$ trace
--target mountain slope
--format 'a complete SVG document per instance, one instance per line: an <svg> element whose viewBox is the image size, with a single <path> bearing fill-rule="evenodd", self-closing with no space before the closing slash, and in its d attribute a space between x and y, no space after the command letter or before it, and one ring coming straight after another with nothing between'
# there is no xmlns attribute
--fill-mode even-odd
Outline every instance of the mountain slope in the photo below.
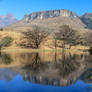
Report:
<svg viewBox="0 0 92 92"><path fill-rule="evenodd" d="M84 29L86 26L80 19L77 15L77 14L71 11L67 10L55 10L51 11L48 11L36 12L29 15L26 14L23 19L24 20L22 20L19 22L7 28L10 28L14 30L23 31L27 30L35 26L35 25L39 26L44 29L53 31L58 30L58 28L62 25L69 25L73 28L80 29Z"/></svg>
<svg viewBox="0 0 92 92"><path fill-rule="evenodd" d="M80 18L85 25L87 25L87 28L92 29L92 13L85 13L84 15L80 17Z"/></svg>
<svg viewBox="0 0 92 92"><path fill-rule="evenodd" d="M0 16L0 28L5 27L12 24L16 23L18 20L11 14L6 14L8 15L4 15Z"/></svg>

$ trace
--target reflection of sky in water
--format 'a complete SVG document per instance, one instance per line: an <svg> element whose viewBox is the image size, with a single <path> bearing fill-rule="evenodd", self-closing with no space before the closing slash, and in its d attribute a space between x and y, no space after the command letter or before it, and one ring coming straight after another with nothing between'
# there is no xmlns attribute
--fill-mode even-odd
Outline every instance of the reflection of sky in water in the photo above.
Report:
<svg viewBox="0 0 92 92"><path fill-rule="evenodd" d="M4 80L0 80L0 92L91 92L92 88L91 86L92 86L91 84L85 84L85 83L81 81L77 81L74 85L65 87L61 87L49 86L44 86L31 83L29 81L25 81L23 80L21 75L18 75L14 77L14 79L8 82Z"/></svg>

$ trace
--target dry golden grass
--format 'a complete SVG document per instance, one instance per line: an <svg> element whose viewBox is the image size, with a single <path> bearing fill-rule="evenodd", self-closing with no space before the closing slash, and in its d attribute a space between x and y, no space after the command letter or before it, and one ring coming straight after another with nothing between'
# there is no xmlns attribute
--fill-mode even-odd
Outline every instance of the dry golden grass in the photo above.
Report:
<svg viewBox="0 0 92 92"><path fill-rule="evenodd" d="M33 49L28 50L30 49L24 49L19 46L20 42L21 43L23 39L23 34L19 32L11 31L7 31L9 30L5 31L0 31L0 39L5 38L3 37L9 36L13 38L14 40L12 43L10 47L3 48L2 51L16 51L16 50L21 52L21 51L25 52L23 51L28 52L35 52L44 51L48 51L51 50L49 51L53 50L51 51L55 50L53 37L51 37L51 36L46 39L46 41L45 41L40 45L40 49L35 50ZM80 50L89 49L89 47L88 47L77 45L78 46L74 46L69 50L73 50L74 52L75 48L77 50L82 49ZM60 40L59 42L58 40L57 42L60 47L61 43ZM61 50L61 48L58 48L56 49ZM68 48L68 45L65 47Z"/></svg>
<svg viewBox="0 0 92 92"><path fill-rule="evenodd" d="M20 42L23 35L22 34L18 32L8 31L0 31L0 39L1 39L8 36L13 38L14 39L10 47L8 48L13 47L17 47Z"/></svg>

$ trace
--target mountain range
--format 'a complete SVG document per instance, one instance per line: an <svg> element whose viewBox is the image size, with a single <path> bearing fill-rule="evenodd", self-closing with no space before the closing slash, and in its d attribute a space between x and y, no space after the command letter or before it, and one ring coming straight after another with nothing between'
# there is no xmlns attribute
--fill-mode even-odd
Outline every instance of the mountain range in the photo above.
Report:
<svg viewBox="0 0 92 92"><path fill-rule="evenodd" d="M11 14L6 14L8 15L4 15L0 16L0 28L5 27L12 24L16 23L18 20Z"/></svg>
<svg viewBox="0 0 92 92"><path fill-rule="evenodd" d="M54 31L58 29L61 25L69 25L71 27L79 30L79 29L81 30L92 29L92 14L90 13L86 13L82 16L79 16L74 12L67 10L61 9L63 10L53 10L47 11L35 12L28 15L29 14L25 14L23 19L19 21L18 22L16 18L15 20L15 17L11 15L10 16L9 14L7 18L2 18L1 16L0 21L1 19L0 23L4 25L2 26L5 26L9 25L9 26L5 29L9 28L8 29L16 30L17 31L23 31L28 30L34 27L34 26L38 26L45 30L52 31ZM6 22L2 22L4 21L6 20ZM8 24L13 24L11 25Z"/></svg>

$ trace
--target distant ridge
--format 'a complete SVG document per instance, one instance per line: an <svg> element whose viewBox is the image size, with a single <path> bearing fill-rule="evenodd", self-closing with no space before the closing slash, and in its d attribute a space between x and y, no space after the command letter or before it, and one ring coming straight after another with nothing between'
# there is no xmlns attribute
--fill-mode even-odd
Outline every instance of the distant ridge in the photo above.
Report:
<svg viewBox="0 0 92 92"><path fill-rule="evenodd" d="M76 29L81 30L85 30L90 29L90 28L87 23L86 24L84 20L83 22L83 17L85 16L81 16L81 17L76 14L75 12L63 9L59 9L61 10L52 10L44 11L36 12L29 14L25 14L23 19L17 23L14 24L8 27L8 28L12 29L16 31L25 31L29 29L32 29L32 27L37 26L38 26L45 30L52 31L57 31L61 25L68 25L73 28ZM91 21L89 25L90 25L92 24Z"/></svg>
<svg viewBox="0 0 92 92"><path fill-rule="evenodd" d="M15 17L16 16L14 16L11 14L6 14L8 15L4 15L0 16L0 28L2 28L15 23L18 21Z"/></svg>
<svg viewBox="0 0 92 92"><path fill-rule="evenodd" d="M46 11L36 12L32 13L29 15L26 14L24 17L24 19L32 20L39 19L43 19L57 17L61 16L64 17L69 17L74 18L72 17L77 17L77 13L76 15L74 12L67 10L63 10L65 9L61 10L52 10Z"/></svg>
<svg viewBox="0 0 92 92"><path fill-rule="evenodd" d="M92 13L85 13L84 15L80 17L80 18L85 25L87 25L87 28L92 29Z"/></svg>

